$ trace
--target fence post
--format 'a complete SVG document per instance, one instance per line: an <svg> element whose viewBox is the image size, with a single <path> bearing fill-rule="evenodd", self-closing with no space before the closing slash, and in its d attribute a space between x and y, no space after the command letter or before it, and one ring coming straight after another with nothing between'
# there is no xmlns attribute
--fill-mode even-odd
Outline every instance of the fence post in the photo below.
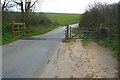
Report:
<svg viewBox="0 0 120 80"><path fill-rule="evenodd" d="M67 25L66 36L67 41L69 38L69 25Z"/></svg>
<svg viewBox="0 0 120 80"><path fill-rule="evenodd" d="M70 25L70 40L72 36L71 35L72 33L72 29Z"/></svg>

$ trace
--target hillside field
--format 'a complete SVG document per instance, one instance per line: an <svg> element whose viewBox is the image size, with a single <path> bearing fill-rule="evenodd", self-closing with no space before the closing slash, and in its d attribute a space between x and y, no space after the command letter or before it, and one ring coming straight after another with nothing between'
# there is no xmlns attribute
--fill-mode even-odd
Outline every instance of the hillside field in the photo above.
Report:
<svg viewBox="0 0 120 80"><path fill-rule="evenodd" d="M79 14L73 14L59 13L45 13L47 17L48 15L48 18L52 20L54 22L58 22L62 24L69 24L78 23L81 15Z"/></svg>

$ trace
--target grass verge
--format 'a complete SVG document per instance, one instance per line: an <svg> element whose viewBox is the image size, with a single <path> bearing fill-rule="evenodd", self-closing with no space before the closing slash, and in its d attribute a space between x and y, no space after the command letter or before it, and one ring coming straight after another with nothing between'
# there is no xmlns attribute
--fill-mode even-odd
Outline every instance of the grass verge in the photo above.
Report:
<svg viewBox="0 0 120 80"><path fill-rule="evenodd" d="M27 37L39 35L46 33L52 30L60 27L62 25L52 25L48 27L38 27L30 26L30 27L32 31L33 32L26 33L26 35L24 37ZM16 38L18 37L13 37L10 31L5 31L4 35L2 37L2 45L12 42L18 40L20 40L22 37Z"/></svg>
<svg viewBox="0 0 120 80"><path fill-rule="evenodd" d="M120 45L118 45L119 41L116 39L117 40L113 39L115 40L109 39L104 39L102 40L97 40L96 42L101 45L111 49L116 52L116 55L120 61Z"/></svg>
<svg viewBox="0 0 120 80"><path fill-rule="evenodd" d="M65 39L61 41L64 43L76 42L75 41L75 39L71 39L67 40Z"/></svg>

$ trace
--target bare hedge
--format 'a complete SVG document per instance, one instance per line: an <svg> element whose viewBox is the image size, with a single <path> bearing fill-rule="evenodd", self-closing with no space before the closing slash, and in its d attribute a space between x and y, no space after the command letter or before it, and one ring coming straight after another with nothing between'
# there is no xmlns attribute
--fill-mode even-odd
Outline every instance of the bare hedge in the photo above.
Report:
<svg viewBox="0 0 120 80"><path fill-rule="evenodd" d="M97 28L101 29L99 28L104 28L108 30L108 35L109 33L108 37L110 38L114 38L116 37L117 39L118 35L118 4L116 3L112 4L98 3L93 4L95 5L90 5L89 7L83 15L81 19L80 20L80 29L81 27L88 28Z"/></svg>

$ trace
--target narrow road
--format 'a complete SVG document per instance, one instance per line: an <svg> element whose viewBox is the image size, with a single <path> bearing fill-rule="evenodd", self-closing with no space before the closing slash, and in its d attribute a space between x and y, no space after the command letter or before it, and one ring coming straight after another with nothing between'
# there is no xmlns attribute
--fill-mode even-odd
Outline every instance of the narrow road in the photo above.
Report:
<svg viewBox="0 0 120 80"><path fill-rule="evenodd" d="M64 34L65 26L54 30L42 35L38 36L31 37L25 40L19 40L9 44L3 46L2 49L2 59L3 57L2 64L2 77L5 78L39 78L44 69L44 68L47 64L49 60L52 56L56 49L58 44L61 42L64 37ZM78 25L79 24L75 24L70 26L74 26L73 27Z"/></svg>

